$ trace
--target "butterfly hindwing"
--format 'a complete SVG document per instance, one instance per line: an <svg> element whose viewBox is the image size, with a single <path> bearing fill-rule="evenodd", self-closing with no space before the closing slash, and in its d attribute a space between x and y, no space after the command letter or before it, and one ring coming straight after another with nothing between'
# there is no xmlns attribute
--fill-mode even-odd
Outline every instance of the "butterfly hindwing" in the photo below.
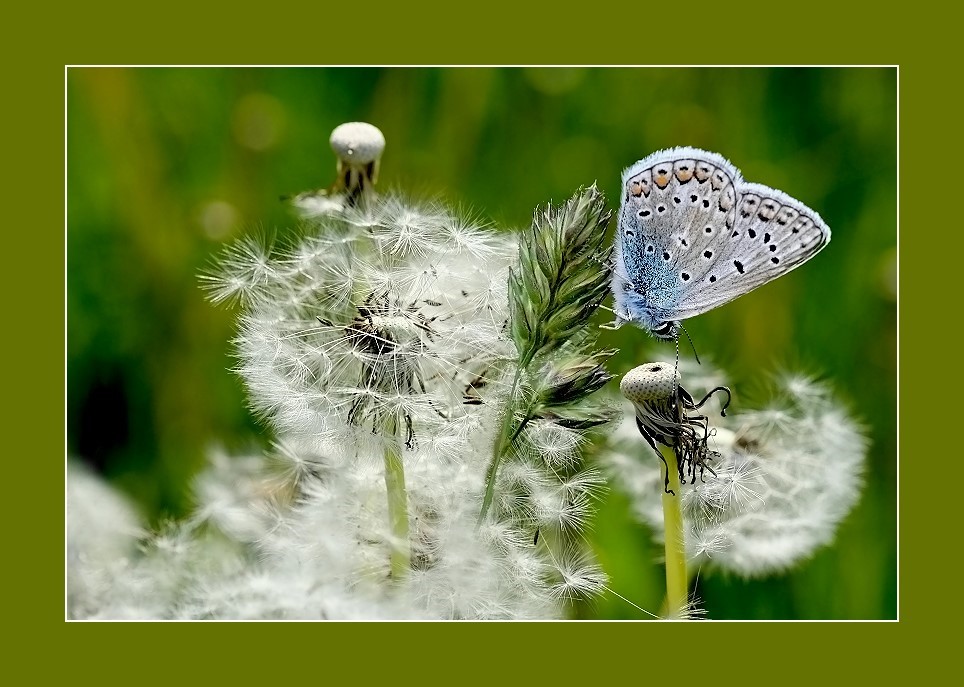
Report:
<svg viewBox="0 0 964 687"><path fill-rule="evenodd" d="M779 277L805 262L825 246L830 240L830 229L815 211L781 191L759 184L743 182L737 202L735 222L718 246L717 260L712 269L684 298L675 314L676 318L683 319L700 314L724 304Z"/></svg>

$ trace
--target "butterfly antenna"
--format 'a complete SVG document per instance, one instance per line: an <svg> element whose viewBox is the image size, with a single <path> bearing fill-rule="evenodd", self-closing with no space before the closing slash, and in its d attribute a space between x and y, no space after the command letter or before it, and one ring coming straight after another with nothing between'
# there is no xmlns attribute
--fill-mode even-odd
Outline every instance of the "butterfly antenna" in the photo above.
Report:
<svg viewBox="0 0 964 687"><path fill-rule="evenodd" d="M687 339L688 339L692 349L697 363L701 364L700 360L696 351L695 346L688 332L682 324L680 324L680 327L686 335ZM677 359L678 357L678 340L677 338Z"/></svg>

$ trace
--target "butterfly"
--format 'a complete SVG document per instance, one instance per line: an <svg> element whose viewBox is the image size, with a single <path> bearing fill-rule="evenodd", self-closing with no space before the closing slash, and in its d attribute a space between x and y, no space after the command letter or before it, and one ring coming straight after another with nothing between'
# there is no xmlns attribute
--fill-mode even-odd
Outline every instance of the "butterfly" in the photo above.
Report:
<svg viewBox="0 0 964 687"><path fill-rule="evenodd" d="M703 313L735 299L805 263L830 242L831 231L816 212L785 193L761 184L746 182L733 164L719 154L685 146L655 152L623 171L622 198L615 241L612 285L616 318L613 328L630 321L661 339L677 339L680 321Z"/></svg>

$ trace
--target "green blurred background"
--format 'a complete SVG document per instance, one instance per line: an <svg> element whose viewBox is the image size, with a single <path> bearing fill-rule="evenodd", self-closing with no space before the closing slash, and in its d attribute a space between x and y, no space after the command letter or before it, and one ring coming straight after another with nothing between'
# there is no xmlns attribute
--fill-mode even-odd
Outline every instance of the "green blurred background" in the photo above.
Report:
<svg viewBox="0 0 964 687"><path fill-rule="evenodd" d="M245 409L241 383L229 370L233 314L206 302L196 278L225 242L250 231L284 232L296 223L278 197L331 183L335 164L327 136L341 122L363 120L379 126L387 140L379 185L422 197L438 196L514 229L527 226L534 206L565 199L579 186L596 181L616 208L621 169L659 148L685 144L717 151L732 160L748 179L782 189L817 210L834 230L830 247L803 268L734 302L686 323L700 353L728 371L739 402L753 403L771 371L797 369L827 378L868 428L872 443L862 501L840 527L836 541L789 574L751 582L716 574L700 579L699 592L709 618L896 618L896 261L896 69L729 68L429 69L425 68L141 69L70 68L67 77L68 188L67 279L68 451L89 463L136 500L151 522L188 512L191 479L215 444L234 451L259 450L269 439ZM649 610L659 607L664 584L649 530L633 521L616 485L602 504L590 539L616 591ZM603 343L622 349L612 368L619 373L653 356L654 343L638 330L628 327L603 335ZM638 618L644 615L612 594L575 609L577 617Z"/></svg>

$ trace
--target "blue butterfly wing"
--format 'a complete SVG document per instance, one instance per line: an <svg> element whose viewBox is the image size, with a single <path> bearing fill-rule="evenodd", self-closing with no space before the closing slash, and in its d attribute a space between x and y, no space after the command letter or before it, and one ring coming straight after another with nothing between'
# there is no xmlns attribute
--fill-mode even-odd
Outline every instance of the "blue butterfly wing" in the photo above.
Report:
<svg viewBox="0 0 964 687"><path fill-rule="evenodd" d="M692 148L674 148L651 154L623 172L623 193L615 251L616 264L613 285L617 317L653 331L720 306L776 278L805 262L829 242L830 230L816 212L786 194L762 185L744 182L738 170L721 155Z"/></svg>

